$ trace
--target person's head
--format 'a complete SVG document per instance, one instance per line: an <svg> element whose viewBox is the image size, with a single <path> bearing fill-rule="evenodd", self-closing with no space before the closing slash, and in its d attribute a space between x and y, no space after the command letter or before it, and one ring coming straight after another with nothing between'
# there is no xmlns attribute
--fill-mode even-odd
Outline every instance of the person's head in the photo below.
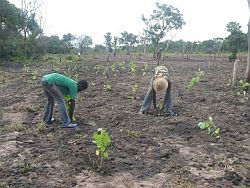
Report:
<svg viewBox="0 0 250 188"><path fill-rule="evenodd" d="M155 92L162 91L166 91L168 87L168 82L165 78L161 77L157 77L153 82L153 90L154 88Z"/></svg>
<svg viewBox="0 0 250 188"><path fill-rule="evenodd" d="M78 92L82 91L88 88L88 82L85 80L81 80L77 82L77 88Z"/></svg>

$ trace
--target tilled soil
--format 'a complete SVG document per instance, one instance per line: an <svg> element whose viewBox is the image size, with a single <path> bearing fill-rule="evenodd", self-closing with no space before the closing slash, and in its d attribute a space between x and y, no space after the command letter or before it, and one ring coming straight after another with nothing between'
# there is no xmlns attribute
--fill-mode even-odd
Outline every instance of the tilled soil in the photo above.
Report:
<svg viewBox="0 0 250 188"><path fill-rule="evenodd" d="M228 84L232 76L233 63L219 61L213 64L201 59L185 60L181 59L169 58L161 64L171 68L171 77L173 85L173 98L174 110L178 113L178 117L153 116L153 109L147 115L137 115L151 79L151 70L156 66L155 62L149 58L140 57L134 61L137 66L136 72L132 73L128 62L121 58L108 63L102 58L91 59L83 58L80 62L50 63L45 63L38 65L22 66L14 64L1 65L0 77L1 87L0 103L1 107L0 116L0 187L124 187L250 187L250 148L249 129L250 121L249 100L238 87L234 90ZM52 125L45 125L41 121L46 100L40 82L41 75L52 72L66 73L74 78L89 80L89 88L79 94L76 104L75 115L78 127L74 129L64 129L60 127L60 116L56 105L55 110L56 122ZM103 160L102 166L98 167L92 135L99 127L107 130L112 140L109 149L109 158ZM210 115L213 119L215 125L221 129L220 140L208 134L206 130L202 130L197 126L200 121L207 120ZM187 84L199 69L203 70L205 74L202 80L191 90L187 91ZM240 62L239 79L243 79L246 63ZM112 91L104 91L104 85L111 85ZM138 90L132 95L132 87L138 85ZM157 97L162 99L162 93ZM147 64L147 71L143 70Z"/></svg>

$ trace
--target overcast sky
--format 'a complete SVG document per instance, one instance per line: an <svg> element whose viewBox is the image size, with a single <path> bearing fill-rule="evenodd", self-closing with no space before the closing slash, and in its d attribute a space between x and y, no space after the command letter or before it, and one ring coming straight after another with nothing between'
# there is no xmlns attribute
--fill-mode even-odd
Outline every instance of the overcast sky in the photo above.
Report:
<svg viewBox="0 0 250 188"><path fill-rule="evenodd" d="M156 7L155 4L157 2L171 5L179 9L186 23L181 30L178 30L177 34L173 40L177 40L182 39L186 41L201 41L220 37L224 38L229 35L226 30L226 24L232 21L238 22L242 27L242 31L246 33L249 16L249 12L247 0L69 0L40 0L42 2L42 7L44 22L45 23L44 30L45 36L56 35L60 37L64 34L70 33L74 35L86 35L90 36L95 44L103 44L104 40L104 36L107 32L111 32L112 36L120 36L120 33L124 31L135 34L140 34L145 26L141 19L143 13L147 18ZM8 0L12 3L19 7L20 1L22 0Z"/></svg>

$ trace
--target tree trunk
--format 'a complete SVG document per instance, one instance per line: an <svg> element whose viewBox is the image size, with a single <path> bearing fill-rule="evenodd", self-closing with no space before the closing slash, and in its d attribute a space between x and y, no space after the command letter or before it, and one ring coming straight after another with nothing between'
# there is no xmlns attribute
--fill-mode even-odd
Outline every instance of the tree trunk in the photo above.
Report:
<svg viewBox="0 0 250 188"><path fill-rule="evenodd" d="M249 17L248 28L248 53L247 62L247 66L245 76L245 81L249 83L250 81L250 19ZM248 0L248 5L250 11L250 0Z"/></svg>
<svg viewBox="0 0 250 188"><path fill-rule="evenodd" d="M248 51L247 62L247 66L245 76L245 81L249 83L250 81L250 20L249 18L248 27ZM249 2L250 0L247 1Z"/></svg>

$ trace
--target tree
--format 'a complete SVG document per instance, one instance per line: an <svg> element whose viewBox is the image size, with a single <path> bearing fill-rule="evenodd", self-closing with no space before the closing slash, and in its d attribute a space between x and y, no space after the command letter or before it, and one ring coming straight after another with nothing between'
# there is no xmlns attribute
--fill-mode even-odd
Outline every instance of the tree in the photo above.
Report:
<svg viewBox="0 0 250 188"><path fill-rule="evenodd" d="M39 25L36 20L37 12L39 8L42 5L37 3L37 0L32 1L30 0L21 0L21 17L20 15L22 33L23 35L23 39L24 51L26 55L32 55L36 46L35 42L37 37L42 34L43 31Z"/></svg>
<svg viewBox="0 0 250 188"><path fill-rule="evenodd" d="M117 47L118 41L118 37L114 36L113 49L114 47L114 57L116 57L117 53Z"/></svg>
<svg viewBox="0 0 250 188"><path fill-rule="evenodd" d="M89 47L90 46L93 44L92 38L89 36L83 35L85 36L82 36L78 37L78 47L81 53L83 53L83 50L85 55L87 54L87 50Z"/></svg>
<svg viewBox="0 0 250 188"><path fill-rule="evenodd" d="M143 46L143 50L144 54L146 53L148 44L149 44L150 40L146 35L144 31L143 34L139 35L138 40L139 43Z"/></svg>
<svg viewBox="0 0 250 188"><path fill-rule="evenodd" d="M137 36L131 33L129 33L126 31L125 31L121 33L122 37L120 38L119 39L119 43L124 45L126 49L129 56L129 62L131 59L131 50L133 47L137 42Z"/></svg>
<svg viewBox="0 0 250 188"><path fill-rule="evenodd" d="M247 66L245 76L245 81L249 83L250 81L250 19L249 17L248 28L248 53L247 62ZM248 6L250 12L250 0L248 0Z"/></svg>
<svg viewBox="0 0 250 188"><path fill-rule="evenodd" d="M70 53L70 50L73 49L73 43L76 38L75 36L70 33L66 34L63 35L62 44L63 53Z"/></svg>
<svg viewBox="0 0 250 188"><path fill-rule="evenodd" d="M172 30L177 31L177 30L182 28L182 27L185 23L182 17L182 15L178 9L170 5L156 3L156 8L157 9L153 10L153 14L148 18L145 18L142 14L142 19L146 26L145 30L144 31L153 44L155 49L154 52L156 52L160 42L166 35L168 33L172 34L171 33Z"/></svg>
<svg viewBox="0 0 250 188"><path fill-rule="evenodd" d="M227 31L231 33L230 34L225 40L226 46L227 48L231 53L228 60L233 61L237 58L237 54L238 52L243 50L247 45L247 35L245 34L241 31L241 27L239 23L234 22L230 22L225 26L227 27Z"/></svg>
<svg viewBox="0 0 250 188"><path fill-rule="evenodd" d="M8 59L9 57L19 53L19 49L20 51L22 49L17 41L21 40L22 38L21 33L20 35L19 30L21 27L20 19L19 19L21 14L21 10L17 8L12 4L11 4L6 0L0 0L0 58L3 58Z"/></svg>
<svg viewBox="0 0 250 188"><path fill-rule="evenodd" d="M108 63L111 54L113 50L112 47L112 36L110 32L107 32L105 36L104 34L105 41L105 45L108 51L108 54L107 61Z"/></svg>
<svg viewBox="0 0 250 188"><path fill-rule="evenodd" d="M62 53L61 44L62 43L59 37L55 35L52 35L52 36L48 38L47 49L47 53L59 54Z"/></svg>

